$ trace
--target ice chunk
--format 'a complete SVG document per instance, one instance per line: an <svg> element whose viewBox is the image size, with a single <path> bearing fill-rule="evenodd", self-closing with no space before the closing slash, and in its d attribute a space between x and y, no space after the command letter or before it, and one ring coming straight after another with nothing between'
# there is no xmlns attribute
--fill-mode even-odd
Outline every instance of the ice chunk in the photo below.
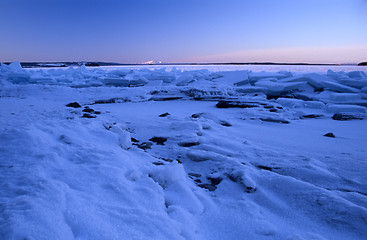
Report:
<svg viewBox="0 0 367 240"><path fill-rule="evenodd" d="M276 82L279 80L276 78L263 78L261 79L260 79L256 82L259 82L266 81L264 82L268 81L272 82Z"/></svg>
<svg viewBox="0 0 367 240"><path fill-rule="evenodd" d="M23 70L21 65L20 62L13 62L9 64L9 70L13 72L18 72Z"/></svg>
<svg viewBox="0 0 367 240"><path fill-rule="evenodd" d="M108 72L109 74L109 76L115 76L124 77L131 71L125 70L113 70Z"/></svg>
<svg viewBox="0 0 367 240"><path fill-rule="evenodd" d="M332 113L366 113L366 108L361 106L354 105L336 104L330 104L328 105L327 106L327 110Z"/></svg>
<svg viewBox="0 0 367 240"><path fill-rule="evenodd" d="M361 96L359 94L351 93L333 93L330 95L330 99L335 102L350 102L357 101L361 100Z"/></svg>
<svg viewBox="0 0 367 240"><path fill-rule="evenodd" d="M316 109L323 109L325 108L325 104L323 102L315 101L306 101L304 102L304 106L305 108Z"/></svg>
<svg viewBox="0 0 367 240"><path fill-rule="evenodd" d="M140 76L140 77L136 79L130 80L130 85L144 85L148 83L148 82L145 78Z"/></svg>
<svg viewBox="0 0 367 240"><path fill-rule="evenodd" d="M125 80L129 80L130 81L130 85L144 85L148 83L148 81L144 76L137 74L127 74L124 78Z"/></svg>
<svg viewBox="0 0 367 240"><path fill-rule="evenodd" d="M1 63L0 66L0 73L3 72L5 72L9 70L9 66L3 63Z"/></svg>
<svg viewBox="0 0 367 240"><path fill-rule="evenodd" d="M272 94L278 94L292 90L298 90L306 86L306 82L295 82L283 83L268 81L259 81L255 83L255 86L267 88L267 93Z"/></svg>
<svg viewBox="0 0 367 240"><path fill-rule="evenodd" d="M41 72L39 73L38 73L31 75L30 79L30 83L34 83L49 84L55 83L57 82L50 77L48 76L43 75L45 74Z"/></svg>
<svg viewBox="0 0 367 240"><path fill-rule="evenodd" d="M246 85L250 83L248 77L247 79L234 83L235 84L233 85L240 86Z"/></svg>
<svg viewBox="0 0 367 240"><path fill-rule="evenodd" d="M130 83L130 81L125 79L119 78L114 78L108 77L110 78L105 78L101 81L106 85L107 85L119 87L129 87Z"/></svg>
<svg viewBox="0 0 367 240"><path fill-rule="evenodd" d="M178 76L176 85L179 86L185 86L194 81L196 80L194 80L192 75L183 75L179 77Z"/></svg>
<svg viewBox="0 0 367 240"><path fill-rule="evenodd" d="M347 93L358 93L359 91L358 89L346 86L335 82L327 81L323 81L322 84L325 88L327 88L336 92Z"/></svg>
<svg viewBox="0 0 367 240"><path fill-rule="evenodd" d="M287 82L307 82L308 80L308 78L304 76L296 76L292 77L289 77L278 80L278 82L282 83Z"/></svg>
<svg viewBox="0 0 367 240"><path fill-rule="evenodd" d="M345 72L336 72L329 69L327 72L327 76L329 77L337 80L341 78L349 78L346 74Z"/></svg>
<svg viewBox="0 0 367 240"><path fill-rule="evenodd" d="M19 84L20 83L25 83L29 82L30 78L30 75L28 73L24 72L12 72L14 73L9 73L8 76L8 81L12 82L13 83Z"/></svg>
<svg viewBox="0 0 367 240"><path fill-rule="evenodd" d="M347 75L351 78L361 79L362 78L367 79L367 74L365 72L361 71L351 71L353 72L348 72Z"/></svg>
<svg viewBox="0 0 367 240"><path fill-rule="evenodd" d="M251 83L253 83L261 79L266 78L273 78L280 79L288 77L287 75L280 73L262 72L255 72L257 73L251 72L249 75L249 79Z"/></svg>
<svg viewBox="0 0 367 240"><path fill-rule="evenodd" d="M237 92L242 93L249 93L264 92L264 94L267 90L268 89L264 87L250 86L247 86L243 87L236 89Z"/></svg>
<svg viewBox="0 0 367 240"><path fill-rule="evenodd" d="M334 80L332 78L318 74L314 73L308 73L310 74L306 74L303 76L307 78L307 83L316 89L321 89L325 87L323 83L326 82L333 82Z"/></svg>
<svg viewBox="0 0 367 240"><path fill-rule="evenodd" d="M338 82L344 85L345 85L356 88L360 89L366 87L367 87L367 79L360 79L360 80L348 78L343 78L339 80L338 81Z"/></svg>
<svg viewBox="0 0 367 240"><path fill-rule="evenodd" d="M280 104L287 107L298 108L302 108L319 109L323 109L325 108L325 104L321 102L317 101L305 101L298 99L282 98L278 98L277 101Z"/></svg>
<svg viewBox="0 0 367 240"><path fill-rule="evenodd" d="M144 75L144 77L150 81L158 80L162 80L165 83L170 83L176 80L175 76L172 75L168 73L162 72L163 73L157 72L157 68L154 72L147 75Z"/></svg>

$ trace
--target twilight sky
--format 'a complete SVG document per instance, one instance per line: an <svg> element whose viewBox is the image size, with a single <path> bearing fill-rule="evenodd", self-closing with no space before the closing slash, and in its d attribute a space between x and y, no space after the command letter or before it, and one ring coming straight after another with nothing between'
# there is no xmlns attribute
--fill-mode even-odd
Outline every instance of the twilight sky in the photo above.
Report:
<svg viewBox="0 0 367 240"><path fill-rule="evenodd" d="M151 60L159 60L165 62L238 62L261 61L327 63L355 63L367 60L367 0L153 0L0 0L0 61L105 61L127 63L139 63Z"/></svg>

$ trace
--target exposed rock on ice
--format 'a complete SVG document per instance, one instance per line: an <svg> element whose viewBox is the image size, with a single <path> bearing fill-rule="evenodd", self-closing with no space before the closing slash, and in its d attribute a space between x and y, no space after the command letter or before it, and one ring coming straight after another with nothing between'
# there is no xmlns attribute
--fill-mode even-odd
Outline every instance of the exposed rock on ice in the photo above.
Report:
<svg viewBox="0 0 367 240"><path fill-rule="evenodd" d="M331 132L324 134L325 137L335 138L335 135Z"/></svg>

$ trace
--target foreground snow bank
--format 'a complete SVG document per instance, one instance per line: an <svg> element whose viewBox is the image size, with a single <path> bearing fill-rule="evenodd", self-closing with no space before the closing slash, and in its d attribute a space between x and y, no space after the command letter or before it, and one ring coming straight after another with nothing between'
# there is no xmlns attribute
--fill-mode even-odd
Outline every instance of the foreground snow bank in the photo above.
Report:
<svg viewBox="0 0 367 240"><path fill-rule="evenodd" d="M238 71L214 72L201 70L189 71L159 69L155 70L99 69L79 68L25 71L16 63L9 66L2 65L0 73L0 236L5 239L365 239L367 235L367 213L366 162L367 126L365 118L366 114L363 84L366 80L363 72L329 72L325 74L305 74ZM346 78L353 82L353 86L345 85ZM350 93L348 86L358 90Z"/></svg>

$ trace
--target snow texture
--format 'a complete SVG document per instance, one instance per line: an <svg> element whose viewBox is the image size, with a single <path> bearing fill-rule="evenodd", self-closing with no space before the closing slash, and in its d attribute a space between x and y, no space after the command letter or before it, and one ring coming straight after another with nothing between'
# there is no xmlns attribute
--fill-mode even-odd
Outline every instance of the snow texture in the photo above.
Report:
<svg viewBox="0 0 367 240"><path fill-rule="evenodd" d="M306 67L242 66L238 68L224 66L129 67L25 69L18 63L0 65L0 239L229 239L367 239L367 151L366 97L367 77L365 72L350 68L328 70L324 67Z"/></svg>

